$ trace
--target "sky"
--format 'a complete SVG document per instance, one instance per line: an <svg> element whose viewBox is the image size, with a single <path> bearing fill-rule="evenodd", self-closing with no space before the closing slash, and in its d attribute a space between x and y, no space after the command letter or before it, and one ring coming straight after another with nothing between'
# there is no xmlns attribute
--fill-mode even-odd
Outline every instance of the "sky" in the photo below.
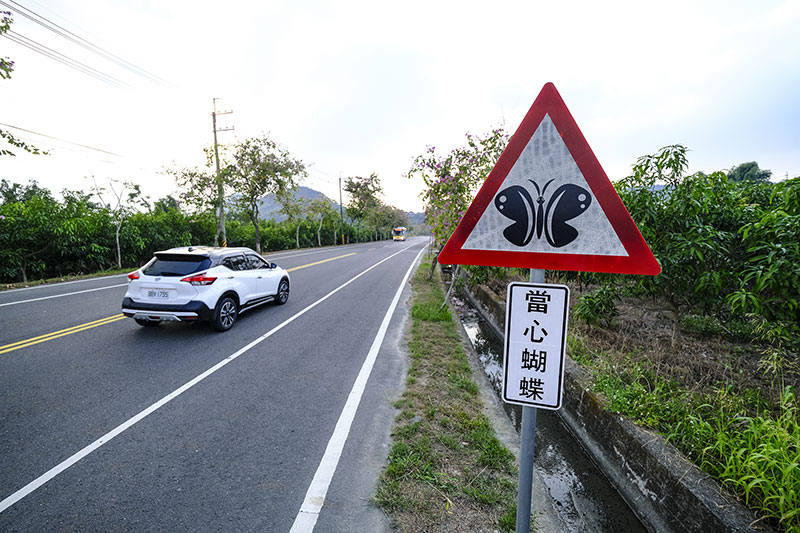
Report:
<svg viewBox="0 0 800 533"><path fill-rule="evenodd" d="M233 112L218 117L219 143L228 144L267 133L309 168L303 183L339 201L339 177L379 175L387 203L408 211L422 211L422 180L405 177L414 158L432 144L442 154L465 143L465 133L480 134L500 126L513 133L545 83L553 82L611 181L627 176L637 158L673 143L689 147L689 172L722 170L751 160L772 171L774 180L800 175L800 0L643 2L639 1L410 1L402 2L351 1L61 0L1 0L0 10L15 10L11 30L115 79L113 83L100 81L0 36L0 56L16 61L11 80L0 80L0 127L51 153L47 156L19 155L0 158L0 177L20 184L33 180L57 193L64 188L85 190L117 180L135 181L152 201L180 191L165 169L204 167L204 148L213 144L212 110ZM21 6L152 75L141 75L93 53L18 14Z"/></svg>

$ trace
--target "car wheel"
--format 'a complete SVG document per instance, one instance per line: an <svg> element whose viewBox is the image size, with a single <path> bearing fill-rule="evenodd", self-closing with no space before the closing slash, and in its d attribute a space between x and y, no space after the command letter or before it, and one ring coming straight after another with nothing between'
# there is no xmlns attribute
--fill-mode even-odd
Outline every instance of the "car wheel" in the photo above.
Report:
<svg viewBox="0 0 800 533"><path fill-rule="evenodd" d="M238 306L235 300L230 297L223 297L218 303L215 309L212 321L213 328L218 331L228 331L234 324L238 316Z"/></svg>
<svg viewBox="0 0 800 533"><path fill-rule="evenodd" d="M143 319L134 319L137 324L144 327L151 327L158 326L160 322Z"/></svg>
<svg viewBox="0 0 800 533"><path fill-rule="evenodd" d="M290 289L289 283L287 279L282 279L279 285L277 293L275 299L276 304L281 305L285 304L288 301Z"/></svg>

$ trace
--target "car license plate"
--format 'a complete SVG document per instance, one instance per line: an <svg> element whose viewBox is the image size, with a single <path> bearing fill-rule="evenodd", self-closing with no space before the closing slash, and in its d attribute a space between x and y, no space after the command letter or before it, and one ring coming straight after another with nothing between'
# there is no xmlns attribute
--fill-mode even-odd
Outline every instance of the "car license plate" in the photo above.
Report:
<svg viewBox="0 0 800 533"><path fill-rule="evenodd" d="M168 290L147 290L147 298L164 299L169 299L170 295Z"/></svg>

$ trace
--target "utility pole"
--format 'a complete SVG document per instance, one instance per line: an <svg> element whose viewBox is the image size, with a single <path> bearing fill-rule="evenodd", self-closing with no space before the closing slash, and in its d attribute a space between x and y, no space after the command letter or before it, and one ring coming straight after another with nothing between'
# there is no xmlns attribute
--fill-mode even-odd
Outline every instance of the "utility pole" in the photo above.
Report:
<svg viewBox="0 0 800 533"><path fill-rule="evenodd" d="M342 245L345 245L344 238L344 228L343 213L342 190L342 184L341 173L340 171L339 182L340 204L340 221L341 233Z"/></svg>
<svg viewBox="0 0 800 533"><path fill-rule="evenodd" d="M219 245L219 235L222 234L222 246L227 246L226 223L224 205L224 189L220 173L220 168L217 137L217 132L227 131L231 131L235 128L232 127L217 129L216 119L217 115L232 114L232 111L222 111L218 112L216 108L216 100L219 98L213 98L213 105L212 120L214 144L214 150L216 166L216 175L218 199L218 226L215 235L214 244Z"/></svg>

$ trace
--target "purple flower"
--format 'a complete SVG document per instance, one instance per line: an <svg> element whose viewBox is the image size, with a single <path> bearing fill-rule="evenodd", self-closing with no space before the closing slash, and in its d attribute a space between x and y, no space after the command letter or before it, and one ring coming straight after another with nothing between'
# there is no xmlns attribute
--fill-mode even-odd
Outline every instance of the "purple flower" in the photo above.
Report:
<svg viewBox="0 0 800 533"><path fill-rule="evenodd" d="M7 218L3 215L0 215L0 220L4 220Z"/></svg>

